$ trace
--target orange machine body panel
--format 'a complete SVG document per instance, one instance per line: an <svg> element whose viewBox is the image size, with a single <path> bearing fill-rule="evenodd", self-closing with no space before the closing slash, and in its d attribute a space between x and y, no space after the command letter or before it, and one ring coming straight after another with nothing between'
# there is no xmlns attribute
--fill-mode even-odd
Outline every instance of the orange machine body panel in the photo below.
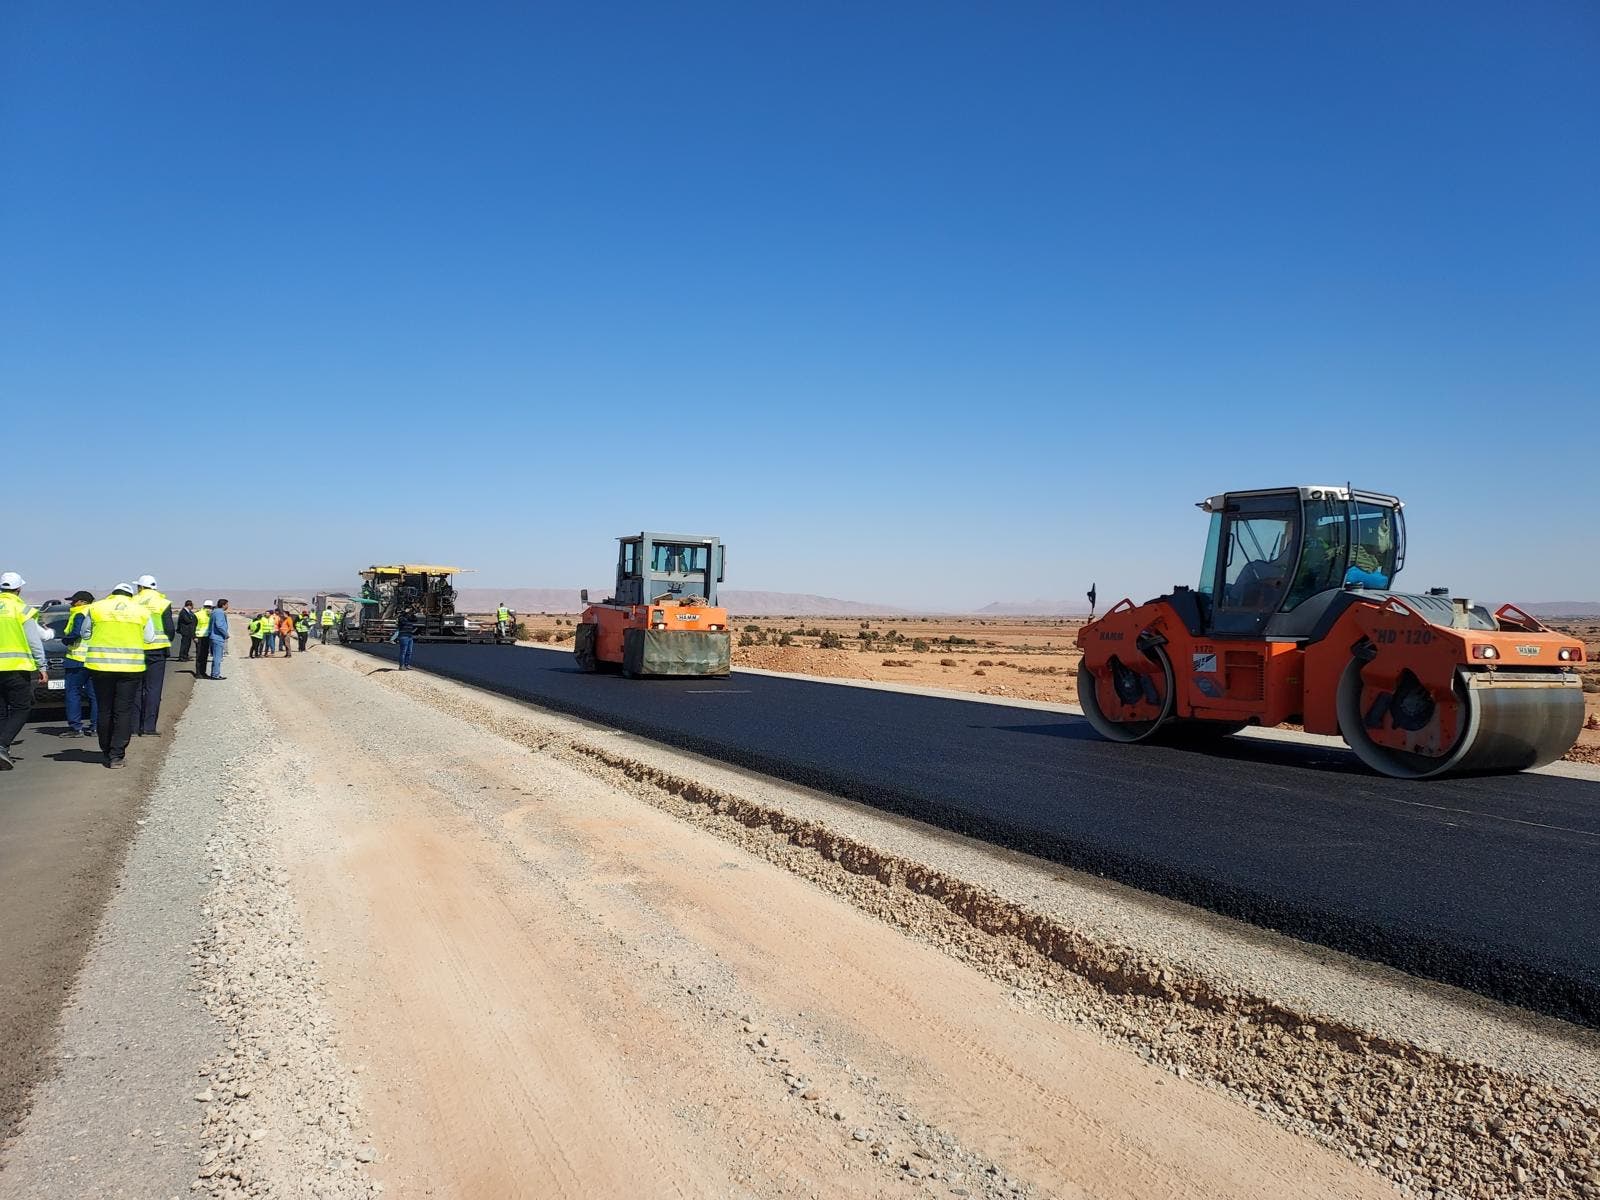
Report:
<svg viewBox="0 0 1600 1200"><path fill-rule="evenodd" d="M700 604L682 604L668 599L648 605L625 605L591 604L584 611L580 621L596 625L595 653L599 661L621 665L623 661L625 631L630 628L693 632L723 631L727 629L728 616L725 608Z"/></svg>
<svg viewBox="0 0 1600 1200"><path fill-rule="evenodd" d="M1410 672L1439 702L1450 700L1461 672L1508 673L1534 668L1573 668L1583 664L1583 642L1546 629L1509 606L1496 613L1500 630L1444 627L1429 621L1397 596L1352 604L1319 640L1195 635L1165 597L1136 607L1127 599L1079 631L1077 640L1088 669L1101 674L1114 656L1121 665L1150 681L1148 689L1128 700L1103 692L1101 706L1113 720L1135 722L1154 719L1162 708L1164 666L1144 651L1159 645L1171 665L1175 717L1266 726L1296 722L1312 733L1339 735L1336 697L1341 677L1358 646L1367 657L1361 670L1364 699L1395 690L1403 672ZM1413 732L1375 728L1371 735L1397 749L1426 753L1454 743L1460 731L1450 726L1458 707L1441 702L1438 726Z"/></svg>

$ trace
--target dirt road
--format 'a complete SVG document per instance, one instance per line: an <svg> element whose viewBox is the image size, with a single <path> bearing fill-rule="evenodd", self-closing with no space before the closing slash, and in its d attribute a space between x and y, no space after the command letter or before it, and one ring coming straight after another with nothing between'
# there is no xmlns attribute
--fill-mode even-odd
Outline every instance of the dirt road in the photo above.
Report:
<svg viewBox="0 0 1600 1200"><path fill-rule="evenodd" d="M332 1012L365 1098L376 1173L396 1196L874 1195L879 1194L1194 1197L1378 1196L1390 1192L1370 1171L1268 1124L1227 1098L1160 1071L1082 1031L1019 1010L1004 987L785 872L642 804L589 774L407 701L316 658L292 670L250 672L284 752L260 759L253 790L270 809L291 891L304 912L307 950L326 974Z"/></svg>
<svg viewBox="0 0 1600 1200"><path fill-rule="evenodd" d="M15 769L0 776L0 945L4 949L4 970L0 975L0 1145L12 1132L28 1089L48 1071L48 1054L62 1007L117 879L129 841L137 830L145 800L171 742L171 734L188 703L193 680L190 666L170 663L161 714L162 737L134 739L128 755L129 770L105 771L94 739L71 739L59 707L38 707L14 746L19 755Z"/></svg>

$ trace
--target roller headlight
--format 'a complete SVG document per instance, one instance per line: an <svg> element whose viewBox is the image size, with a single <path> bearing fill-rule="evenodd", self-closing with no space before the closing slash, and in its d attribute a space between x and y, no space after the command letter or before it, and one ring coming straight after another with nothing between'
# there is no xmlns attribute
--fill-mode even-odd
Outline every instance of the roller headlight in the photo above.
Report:
<svg viewBox="0 0 1600 1200"><path fill-rule="evenodd" d="M1481 644L1472 646L1472 651L1473 657L1477 659L1488 660L1498 659L1499 653L1496 647L1492 645L1485 645Z"/></svg>

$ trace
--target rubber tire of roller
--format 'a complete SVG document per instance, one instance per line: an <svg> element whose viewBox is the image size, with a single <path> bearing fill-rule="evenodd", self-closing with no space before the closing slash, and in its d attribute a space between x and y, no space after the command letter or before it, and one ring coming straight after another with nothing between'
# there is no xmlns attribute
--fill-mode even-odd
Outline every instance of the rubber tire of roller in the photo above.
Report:
<svg viewBox="0 0 1600 1200"><path fill-rule="evenodd" d="M1098 705L1094 674L1080 661L1078 679L1078 700L1086 718L1099 735L1110 741L1130 744L1152 739L1170 719L1175 703L1175 676L1169 657L1161 646L1152 647L1150 655L1161 667L1166 689L1162 715L1149 722L1115 722L1104 716Z"/></svg>

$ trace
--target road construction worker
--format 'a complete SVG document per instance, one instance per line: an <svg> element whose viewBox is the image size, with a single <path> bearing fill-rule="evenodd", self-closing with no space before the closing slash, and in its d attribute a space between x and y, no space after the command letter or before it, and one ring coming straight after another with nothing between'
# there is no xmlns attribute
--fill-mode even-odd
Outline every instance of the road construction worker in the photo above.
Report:
<svg viewBox="0 0 1600 1200"><path fill-rule="evenodd" d="M149 611L156 630L156 639L147 646L147 668L142 677L137 702L136 733L141 736L157 736L159 713L169 653L175 628L171 603L166 595L157 590L156 579L148 574L139 577L135 599Z"/></svg>
<svg viewBox="0 0 1600 1200"><path fill-rule="evenodd" d="M71 737L96 735L98 724L98 701L90 674L85 663L89 644L83 633L84 618L95 598L88 591L78 591L71 597L69 614L61 636L68 649L65 659L65 709ZM86 728L83 721L85 699L87 699L89 720Z"/></svg>
<svg viewBox="0 0 1600 1200"><path fill-rule="evenodd" d="M294 622L294 630L298 643L298 647L301 652L305 652L310 629L310 622L309 613L301 612L296 615Z"/></svg>
<svg viewBox="0 0 1600 1200"><path fill-rule="evenodd" d="M36 621L28 615L30 607L23 602L20 592L26 581L13 571L0 574L0 769L9 770L13 765L11 743L20 732L33 706L35 681L49 681L43 631Z"/></svg>
<svg viewBox="0 0 1600 1200"><path fill-rule="evenodd" d="M286 610L280 610L277 617L276 626L276 633L285 657L292 656L291 640L295 632L293 619Z"/></svg>
<svg viewBox="0 0 1600 1200"><path fill-rule="evenodd" d="M258 613L256 617L251 619L247 626L250 638L249 658L258 658L262 656L265 630L265 615Z"/></svg>
<svg viewBox="0 0 1600 1200"><path fill-rule="evenodd" d="M496 618L498 635L502 639L509 639L514 628L514 613L502 601L497 610Z"/></svg>
<svg viewBox="0 0 1600 1200"><path fill-rule="evenodd" d="M121 768L134 730L139 685L147 670L147 653L163 636L157 629L149 602L136 601L134 584L119 583L106 598L90 604L83 619L88 644L85 662L97 694L99 743L108 768ZM164 657L155 668L164 671Z"/></svg>
<svg viewBox="0 0 1600 1200"><path fill-rule="evenodd" d="M333 633L336 622L335 611L330 603L323 608L321 615L321 636L324 643L328 642Z"/></svg>
<svg viewBox="0 0 1600 1200"><path fill-rule="evenodd" d="M211 646L210 629L214 608L212 600L204 600L196 616L195 639L195 657L194 676L198 679L206 676Z"/></svg>

